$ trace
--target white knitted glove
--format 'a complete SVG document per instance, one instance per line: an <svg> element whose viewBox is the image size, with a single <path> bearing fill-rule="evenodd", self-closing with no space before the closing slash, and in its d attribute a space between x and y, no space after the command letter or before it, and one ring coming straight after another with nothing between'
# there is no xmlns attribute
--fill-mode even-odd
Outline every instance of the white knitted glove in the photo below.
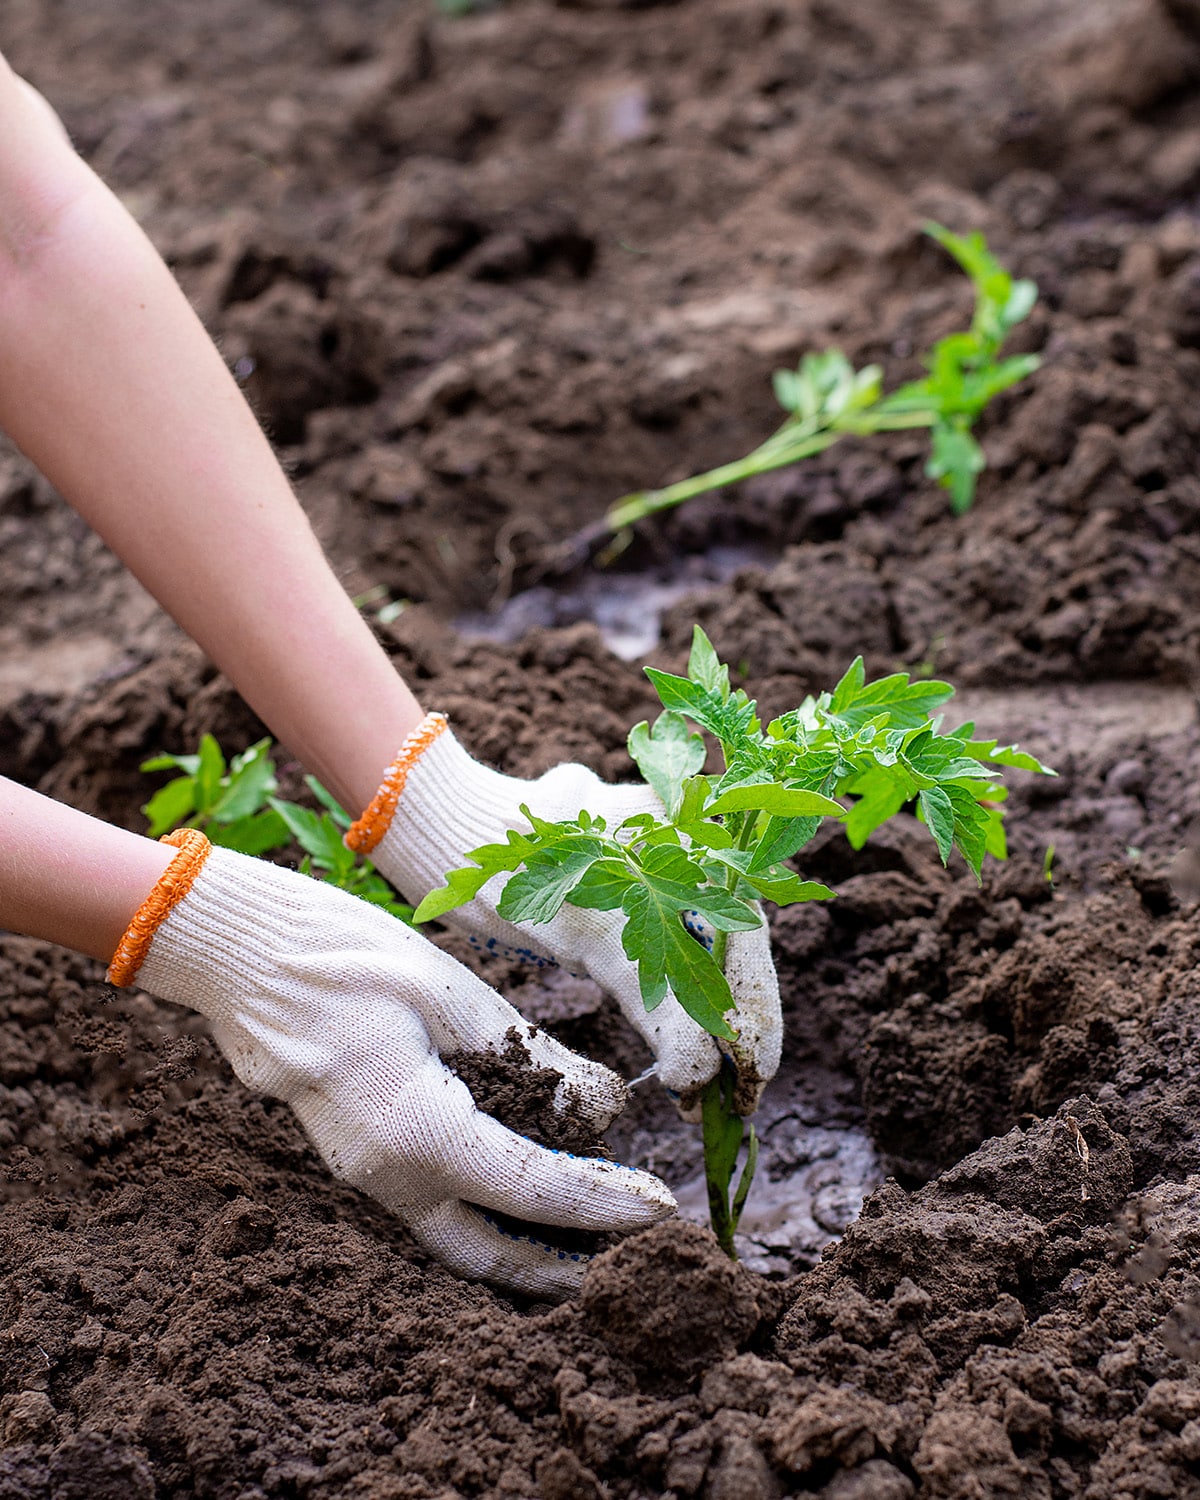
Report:
<svg viewBox="0 0 1200 1500"><path fill-rule="evenodd" d="M508 829L529 827L519 806L550 822L577 816L582 809L604 817L609 828L644 810L662 817L662 803L645 784L610 785L581 764L560 764L532 783L503 775L473 761L437 715L430 715L402 751L379 795L346 840L366 852L382 874L414 904L443 882L448 871L463 866L467 850L503 840ZM652 1012L645 1011L635 967L622 950L620 914L564 906L549 924L510 923L496 913L507 875L490 880L472 902L447 914L446 920L468 932L481 947L541 963L551 960L572 971L589 975L609 992L654 1053L659 1079L678 1097L684 1113L693 1113L698 1094L721 1066L718 1045L670 995ZM778 1069L781 1044L780 999L766 925L753 931L730 933L725 966L737 1009L731 1021L740 1041L725 1046L738 1071L734 1105L747 1115L755 1110L764 1085Z"/></svg>
<svg viewBox="0 0 1200 1500"><path fill-rule="evenodd" d="M559 1071L561 1101L603 1128L626 1101L625 1084L606 1068L577 1056L523 1021L512 1007L475 975L388 913L312 878L221 848L197 849L187 844L146 904L150 906L190 848L203 859L188 889L165 914L137 915L126 943L140 922L154 932L143 959L118 977L119 950L109 975L208 1016L218 1044L245 1085L288 1102L334 1174L370 1194L405 1222L421 1245L453 1270L543 1297L564 1297L578 1286L587 1259L503 1231L480 1210L495 1209L533 1223L605 1230L631 1230L647 1226L673 1211L674 1200L658 1178L604 1160L579 1158L539 1146L477 1110L467 1086L441 1063L440 1053L502 1051L515 1026L534 1064Z"/></svg>

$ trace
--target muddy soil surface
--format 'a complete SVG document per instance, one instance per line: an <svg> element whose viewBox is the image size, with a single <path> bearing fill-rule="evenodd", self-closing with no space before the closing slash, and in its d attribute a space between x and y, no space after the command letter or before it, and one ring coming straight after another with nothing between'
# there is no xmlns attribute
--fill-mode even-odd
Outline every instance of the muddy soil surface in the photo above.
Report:
<svg viewBox="0 0 1200 1500"><path fill-rule="evenodd" d="M643 678L587 625L532 629L515 643L467 641L448 622L535 584L548 555L618 495L743 453L771 430L770 370L833 341L897 379L969 310L962 282L918 232L923 217L984 231L1043 293L1018 342L1045 361L983 424L989 466L970 517L954 520L911 437L852 447L696 505L647 529L621 565L710 581L665 611L655 661L679 664L696 618L770 711L833 682L851 658L951 677L984 730L1026 742L1062 776L1014 780L1010 860L976 885L903 818L861 856L831 835L805 854L805 872L838 887L838 901L772 919L788 1029L785 1064L764 1109L769 1187L824 1205L735 1269L697 1226L672 1222L602 1254L574 1305L518 1303L431 1265L383 1212L331 1181L286 1109L240 1088L199 1022L145 996L107 991L96 966L18 937L0 942L0 1498L703 1497L707 1500L1200 1496L1200 760L1194 692L1200 665L1200 216L1200 11L1191 0L924 0L900 8L880 0L513 0L458 20L410 3L120 0L99 8L11 0L0 16L0 45L43 92L173 265L285 455L335 565L420 693L482 758L528 777L567 757L628 777L624 729L652 706ZM233 749L263 728L21 459L0 454L0 771L136 829L147 790L137 762L211 730ZM538 1023L634 1077L647 1059L588 982L493 968L490 976ZM695 1169L694 1135L645 1087L608 1142L683 1187ZM877 1161L889 1176L837 1244L861 1183ZM759 559L721 582L719 548Z"/></svg>

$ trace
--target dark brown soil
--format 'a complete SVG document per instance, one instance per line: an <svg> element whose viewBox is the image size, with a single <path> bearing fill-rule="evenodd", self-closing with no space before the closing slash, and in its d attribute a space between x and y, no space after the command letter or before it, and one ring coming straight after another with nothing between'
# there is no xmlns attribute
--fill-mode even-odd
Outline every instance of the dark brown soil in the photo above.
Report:
<svg viewBox="0 0 1200 1500"><path fill-rule="evenodd" d="M502 645L464 641L452 613L512 594L615 496L745 452L771 429L770 370L833 341L898 380L969 307L961 280L918 232L922 218L977 228L1043 295L1019 342L1045 364L983 423L989 463L973 513L955 520L910 437L852 446L693 506L648 528L621 565L677 571L715 546L756 546L768 560L668 611L655 661L679 664L696 618L770 711L834 681L851 658L951 677L983 730L1024 740L1063 775L1019 779L1010 802L1011 860L975 883L938 865L925 831L904 818L859 856L830 834L805 862L840 898L772 921L789 1035L777 1094L799 1121L821 1123L797 1081L807 1062L844 1072L826 1107L868 1129L892 1178L815 1268L770 1280L733 1267L693 1225L669 1223L600 1256L578 1303L547 1310L456 1280L424 1258L386 1214L330 1180L286 1109L242 1090L195 1017L103 986L96 966L18 937L0 942L0 1500L323 1497L751 1500L814 1493L828 1500L1129 1500L1200 1495L1200 758L1194 692L1200 676L1200 218L1200 11L1187 0L926 0L900 7L878 0L512 0L461 20L381 1L117 0L96 8L11 0L0 16L0 46L43 90L174 266L281 447L351 593L413 602L379 631L414 686L491 763L530 776L568 756L627 777L624 732L652 706L645 682L584 624ZM0 455L0 772L138 828L142 757L212 731L232 749L264 731L48 488L11 453ZM488 972L532 1019L633 1077L646 1059L592 986L501 969ZM642 1090L611 1144L670 1173L680 1127L663 1101Z"/></svg>
<svg viewBox="0 0 1200 1500"><path fill-rule="evenodd" d="M506 1035L506 1046L502 1052L445 1054L443 1061L465 1081L478 1108L542 1144L581 1155L606 1155L605 1141L592 1123L568 1102L566 1109L558 1109L555 1095L563 1076L554 1069L535 1065L515 1025Z"/></svg>

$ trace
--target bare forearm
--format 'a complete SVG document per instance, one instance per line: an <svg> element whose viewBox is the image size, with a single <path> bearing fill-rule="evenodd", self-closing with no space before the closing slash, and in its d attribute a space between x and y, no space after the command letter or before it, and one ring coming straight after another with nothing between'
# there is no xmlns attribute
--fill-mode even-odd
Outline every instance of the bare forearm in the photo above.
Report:
<svg viewBox="0 0 1200 1500"><path fill-rule="evenodd" d="M111 958L131 918L176 853L175 849L104 823L0 777L0 928L52 941L106 962Z"/></svg>
<svg viewBox="0 0 1200 1500"><path fill-rule="evenodd" d="M0 216L8 213L8 256L0 240L0 424L226 674L273 732L350 806L362 806L374 792L383 768L422 713L330 570L282 471L245 400L170 273L138 226L46 120L22 122L38 153L37 201L30 207L28 153L6 160L0 142Z"/></svg>

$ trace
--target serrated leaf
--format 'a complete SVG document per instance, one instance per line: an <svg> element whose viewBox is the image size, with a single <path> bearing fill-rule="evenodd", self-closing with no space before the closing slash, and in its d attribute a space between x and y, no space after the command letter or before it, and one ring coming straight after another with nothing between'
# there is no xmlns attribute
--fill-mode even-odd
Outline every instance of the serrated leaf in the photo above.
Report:
<svg viewBox="0 0 1200 1500"><path fill-rule="evenodd" d="M656 793L666 809L668 817L674 817L682 799L685 781L701 770L707 755L702 736L689 728L682 714L672 710L663 710L652 728L644 721L635 726L628 736L628 748L644 779Z"/></svg>
<svg viewBox="0 0 1200 1500"><path fill-rule="evenodd" d="M697 623L693 628L693 638L689 657L687 675L690 680L724 700L729 697L729 668L720 661L710 640Z"/></svg>
<svg viewBox="0 0 1200 1500"><path fill-rule="evenodd" d="M472 900L493 875L517 870L539 847L529 836L509 829L505 841L479 846L462 856L472 864L447 873L445 885L427 893L416 909L413 920L418 923L433 920L451 910Z"/></svg>
<svg viewBox="0 0 1200 1500"><path fill-rule="evenodd" d="M665 962L668 984L682 1007L701 1027L715 1037L730 1041L737 1040L737 1034L724 1017L724 1013L733 1007L734 1001L727 979L711 953L687 931L679 919L667 924L665 935Z"/></svg>
<svg viewBox="0 0 1200 1500"><path fill-rule="evenodd" d="M864 683L860 657L857 687L844 687L844 677L828 711L857 732L885 714L888 728L907 731L923 726L931 714L953 696L954 688L949 683L931 679L911 681L907 673L896 673L868 684Z"/></svg>
<svg viewBox="0 0 1200 1500"><path fill-rule="evenodd" d="M626 890L636 882L636 878L626 865L617 859L605 858L594 861L570 894L570 904L584 909L605 910L614 910L620 907Z"/></svg>
<svg viewBox="0 0 1200 1500"><path fill-rule="evenodd" d="M803 880L789 870L777 875L746 873L745 878L754 888L759 896L782 906L813 900L832 900L836 894L833 890L819 882Z"/></svg>
<svg viewBox="0 0 1200 1500"><path fill-rule="evenodd" d="M567 838L549 848L539 850L528 858L523 869L516 871L506 883L497 905L498 914L506 920L540 923L552 920L588 870L603 854L604 846L599 840L581 835L576 839Z"/></svg>
<svg viewBox="0 0 1200 1500"><path fill-rule="evenodd" d="M859 796L846 817L845 829L848 840L854 849L862 848L871 834L883 823L900 811L913 794L913 789L893 774L882 770L859 780Z"/></svg>
<svg viewBox="0 0 1200 1500"><path fill-rule="evenodd" d="M1015 768L1055 777L1059 774L1029 753L1021 750L1017 745L1000 747L995 740L985 741L969 740L964 746L965 753L988 764Z"/></svg>
<svg viewBox="0 0 1200 1500"><path fill-rule="evenodd" d="M756 873L793 856L810 841L820 826L821 819L816 817L786 818L772 817L768 820L749 865L747 873Z"/></svg>
<svg viewBox="0 0 1200 1500"><path fill-rule="evenodd" d="M793 818L804 816L831 816L839 819L845 816L845 811L837 802L817 792L770 783L759 783L734 787L720 793L705 807L705 816L713 816L755 810L766 812L776 817Z"/></svg>
<svg viewBox="0 0 1200 1500"><path fill-rule="evenodd" d="M445 885L427 893L415 909L414 922L418 924L438 919L446 913L473 900L494 872L487 869L464 867L448 873Z"/></svg>
<svg viewBox="0 0 1200 1500"><path fill-rule="evenodd" d="M690 713L696 709L704 710L708 705L710 695L707 690L688 679L647 666L645 671L665 708Z"/></svg>
<svg viewBox="0 0 1200 1500"><path fill-rule="evenodd" d="M862 656L857 656L843 675L833 692L829 706L830 712L840 714L852 704L865 683L865 669Z"/></svg>
<svg viewBox="0 0 1200 1500"><path fill-rule="evenodd" d="M710 732L725 744L732 744L751 731L755 722L754 705L742 691L733 692L725 702L719 693L709 691L690 681L646 666L645 671L654 686L665 708L679 711Z"/></svg>
<svg viewBox="0 0 1200 1500"><path fill-rule="evenodd" d="M933 836L943 863L947 864L954 845L955 823L954 810L950 798L942 788L936 787L920 791L917 802L922 815Z"/></svg>

